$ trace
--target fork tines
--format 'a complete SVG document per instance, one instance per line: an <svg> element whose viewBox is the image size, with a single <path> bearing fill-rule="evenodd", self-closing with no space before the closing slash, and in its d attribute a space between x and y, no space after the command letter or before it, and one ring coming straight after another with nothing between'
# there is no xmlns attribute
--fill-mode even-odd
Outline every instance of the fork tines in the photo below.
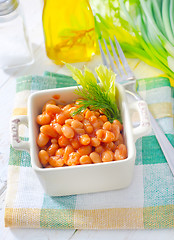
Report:
<svg viewBox="0 0 174 240"><path fill-rule="evenodd" d="M112 50L113 58L110 52L105 39L103 39L103 40L106 50L107 55L109 59L110 65L113 71L116 73L117 77L116 76L117 81L131 80L135 79L134 75L129 66L125 56L118 41L114 35L114 42L118 52L118 56L117 54L113 43L110 37L109 38L109 42ZM109 68L109 64L108 63L107 58L101 44L100 39L99 41L99 46L102 58L103 64ZM119 61L121 60L121 62ZM118 68L118 70L116 69ZM120 57L120 60L119 59ZM116 67L117 65L117 68Z"/></svg>

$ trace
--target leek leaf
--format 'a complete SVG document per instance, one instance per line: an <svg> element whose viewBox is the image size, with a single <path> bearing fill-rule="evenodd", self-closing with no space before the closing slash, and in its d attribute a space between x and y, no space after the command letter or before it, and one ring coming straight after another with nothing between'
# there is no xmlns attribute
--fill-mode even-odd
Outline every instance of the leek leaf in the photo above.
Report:
<svg viewBox="0 0 174 240"><path fill-rule="evenodd" d="M157 0L153 1L155 0L151 0L152 8L153 15L155 19L156 24L158 24L158 27L160 30L164 35L166 34L163 22L161 11L161 1L159 0L155 1Z"/></svg>
<svg viewBox="0 0 174 240"><path fill-rule="evenodd" d="M171 44L173 45L174 39L174 38L171 27L170 22L169 12L170 0L165 0L163 1L162 10L162 16L164 24L165 30L166 30L166 34Z"/></svg>
<svg viewBox="0 0 174 240"><path fill-rule="evenodd" d="M174 1L172 0L170 0L170 8L169 6L170 10L170 21L173 34L174 36Z"/></svg>
<svg viewBox="0 0 174 240"><path fill-rule="evenodd" d="M136 57L142 60L148 64L160 69L170 77L174 79L173 63L174 55L174 0L102 0L102 6L99 11L96 10L97 16L96 20L99 25L99 29L101 33L100 37L105 39L109 44L108 37L109 35L112 41L115 34L116 35L125 54L130 57ZM92 2L100 2L101 0L89 0Z"/></svg>

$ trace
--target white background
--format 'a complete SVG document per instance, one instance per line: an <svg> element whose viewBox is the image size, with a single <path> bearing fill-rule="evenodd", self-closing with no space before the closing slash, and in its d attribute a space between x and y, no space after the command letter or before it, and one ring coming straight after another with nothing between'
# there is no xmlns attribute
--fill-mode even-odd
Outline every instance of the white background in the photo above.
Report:
<svg viewBox="0 0 174 240"><path fill-rule="evenodd" d="M6 190L7 171L7 167L9 155L10 135L10 119L14 105L15 87L15 79L19 76L31 74L38 74L42 75L45 70L62 73L66 73L64 67L56 66L46 57L45 52L42 25L42 14L43 0L21 0L21 3L25 17L30 39L32 43L32 47L34 55L35 61L33 65L19 69L7 71L0 70L0 240L12 240L16 239L23 240L29 240L31 239L36 240L57 239L66 240L70 239L74 240L97 239L103 240L104 239L135 240L174 239L174 229L154 230L58 230L36 229L10 229L4 227L4 202ZM141 65L136 59L131 67L136 66L136 75L143 77L145 74L151 76L159 73L160 72L145 65ZM95 57L92 62L87 63L89 68L93 68L95 64L101 61L100 57ZM84 63L79 63L77 67L82 67Z"/></svg>

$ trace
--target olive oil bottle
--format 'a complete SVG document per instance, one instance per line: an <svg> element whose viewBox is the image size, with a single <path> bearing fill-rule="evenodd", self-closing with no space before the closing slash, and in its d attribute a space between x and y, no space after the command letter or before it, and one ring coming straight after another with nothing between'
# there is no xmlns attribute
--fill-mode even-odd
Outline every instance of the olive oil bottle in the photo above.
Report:
<svg viewBox="0 0 174 240"><path fill-rule="evenodd" d="M90 60L96 49L96 45L95 28L94 17L88 0L45 0L44 3L43 14L42 18L43 22L43 27L45 39L45 45L47 56L51 59L57 64L61 64L65 62L69 63L86 61Z"/></svg>

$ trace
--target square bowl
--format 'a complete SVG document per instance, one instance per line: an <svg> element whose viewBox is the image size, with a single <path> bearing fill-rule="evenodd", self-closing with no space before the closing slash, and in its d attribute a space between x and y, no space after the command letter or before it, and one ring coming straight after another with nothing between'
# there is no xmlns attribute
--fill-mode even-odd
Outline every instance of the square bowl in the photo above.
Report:
<svg viewBox="0 0 174 240"><path fill-rule="evenodd" d="M116 84L116 101L118 104L120 110L123 123L123 132L124 142L128 151L128 157L124 160L115 161L102 163L71 166L55 168L44 168L42 167L38 157L39 147L37 146L36 139L39 133L39 127L36 121L36 117L42 112L42 108L45 103L56 95L59 95L57 102L66 104L71 103L80 97L73 92L78 87L72 87L39 91L31 94L28 100L28 116L15 116L12 120L11 124L12 128L12 145L15 149L29 151L31 158L31 163L32 167L39 179L46 193L52 196L61 196L79 194L97 192L120 189L123 188L128 187L132 180L136 153L135 143L136 139L148 133L150 129L150 121L149 121L147 105L144 101L137 101L131 104L128 104L125 90L120 84ZM27 142L20 140L18 136L18 129L20 124L24 124L28 125L29 131L29 141ZM140 123L138 127L133 128L131 120L131 112L139 112Z"/></svg>

